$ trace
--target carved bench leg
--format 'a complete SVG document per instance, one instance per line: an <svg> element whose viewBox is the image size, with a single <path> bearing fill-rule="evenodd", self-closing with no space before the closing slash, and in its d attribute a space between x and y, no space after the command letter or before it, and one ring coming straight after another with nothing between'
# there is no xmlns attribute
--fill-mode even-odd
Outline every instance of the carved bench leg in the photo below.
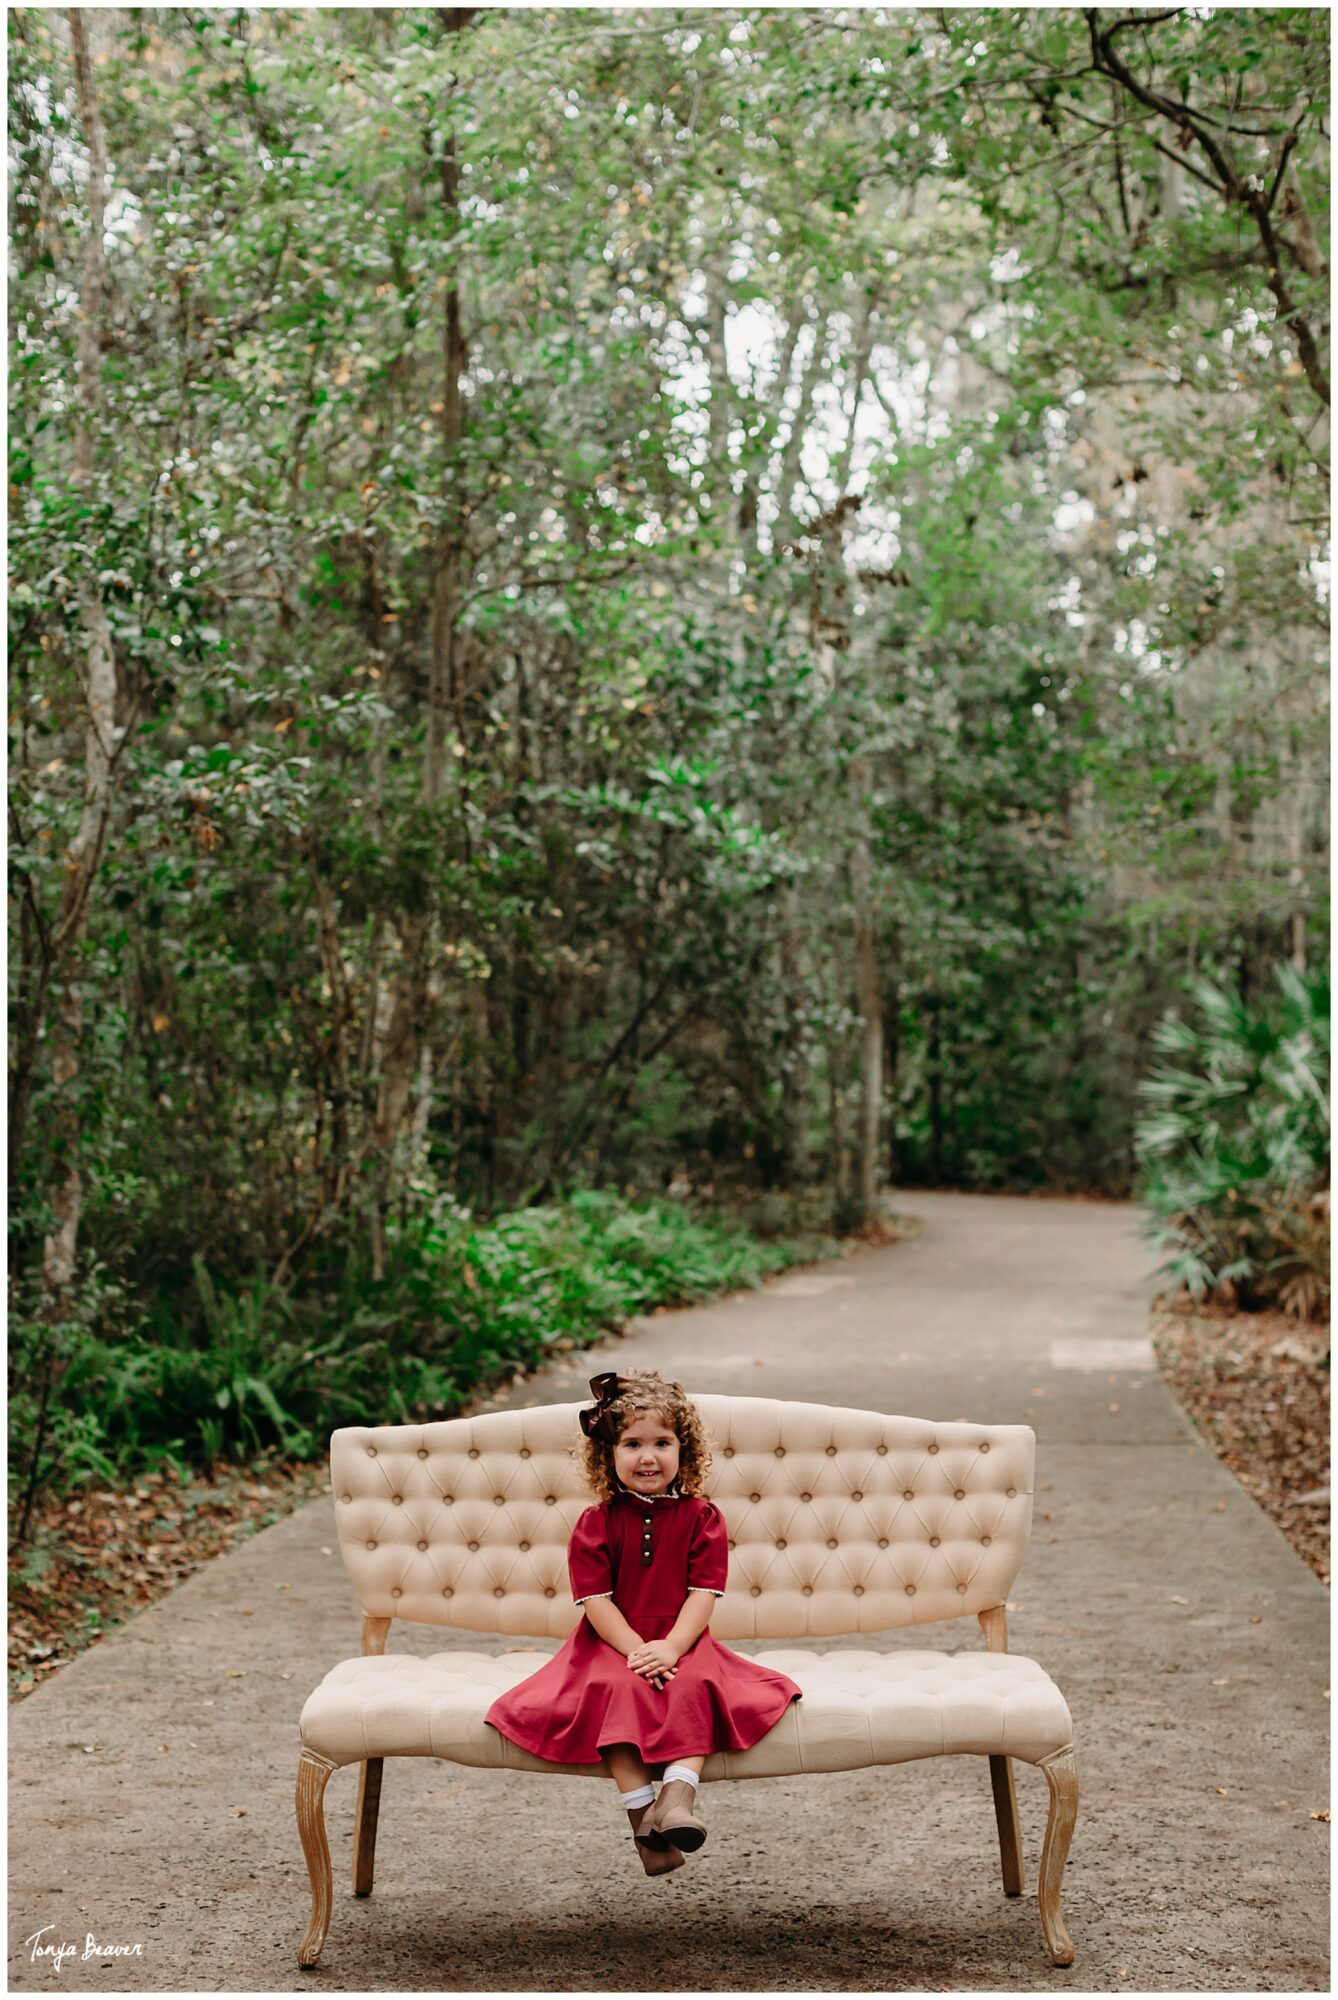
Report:
<svg viewBox="0 0 1338 2000"><path fill-rule="evenodd" d="M1074 1947L1063 1921L1060 1904L1063 1876L1078 1810L1078 1787L1074 1752L1071 1745L1052 1754L1040 1762L1049 1786L1050 1801L1038 1883L1038 1901L1041 1920L1051 1960L1059 1966L1073 1963Z"/></svg>
<svg viewBox="0 0 1338 2000"><path fill-rule="evenodd" d="M373 1885L375 1850L384 1759L367 1759L360 1767L356 1814L353 1871L353 1893L362 1898L370 1895Z"/></svg>
<svg viewBox="0 0 1338 2000"><path fill-rule="evenodd" d="M1023 1892L1024 1882L1022 1851L1018 1813L1011 1762L1006 1756L992 1756L988 1758L1000 1847L1003 1889L1006 1895L1017 1896Z"/></svg>
<svg viewBox="0 0 1338 2000"><path fill-rule="evenodd" d="M317 1964L327 1935L332 1913L332 1869L323 1813L323 1795L330 1776L337 1767L317 1753L304 1749L300 1759L295 1801L298 1827L311 1882L312 1904L310 1919L298 1953L299 1969L311 1968Z"/></svg>

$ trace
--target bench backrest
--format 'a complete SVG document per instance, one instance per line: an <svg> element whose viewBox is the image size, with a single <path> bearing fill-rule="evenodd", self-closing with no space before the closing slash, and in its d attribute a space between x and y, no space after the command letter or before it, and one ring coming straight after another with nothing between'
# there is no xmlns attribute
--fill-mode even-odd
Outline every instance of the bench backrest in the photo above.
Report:
<svg viewBox="0 0 1338 2000"><path fill-rule="evenodd" d="M731 1542L729 1585L711 1626L720 1639L799 1637L885 1630L971 1614L1004 1603L1026 1550L1031 1522L1035 1437L1028 1427L938 1422L825 1405L705 1394L695 1398L714 1450L706 1488L726 1520ZM498 1412L419 1425L341 1428L331 1439L332 1486L341 1552L366 1614L506 1634L564 1637L576 1623L565 1564L570 1528L591 1499L583 1479L576 1403Z"/></svg>

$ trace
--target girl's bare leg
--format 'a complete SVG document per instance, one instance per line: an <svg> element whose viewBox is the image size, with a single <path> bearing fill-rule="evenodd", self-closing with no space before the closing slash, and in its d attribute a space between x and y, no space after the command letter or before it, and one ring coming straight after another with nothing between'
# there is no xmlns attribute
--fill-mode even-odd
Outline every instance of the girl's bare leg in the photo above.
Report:
<svg viewBox="0 0 1338 2000"><path fill-rule="evenodd" d="M651 1782L650 1771L641 1758L638 1750L632 1745L620 1744L606 1747L601 1753L605 1766L621 1793L640 1789Z"/></svg>

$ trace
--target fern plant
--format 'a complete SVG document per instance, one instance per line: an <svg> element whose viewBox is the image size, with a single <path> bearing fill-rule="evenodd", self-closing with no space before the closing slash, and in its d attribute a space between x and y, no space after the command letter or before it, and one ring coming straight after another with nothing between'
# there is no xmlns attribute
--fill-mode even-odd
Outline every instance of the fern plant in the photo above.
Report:
<svg viewBox="0 0 1338 2000"><path fill-rule="evenodd" d="M1270 1008L1252 1008L1216 979L1202 974L1189 983L1187 1010L1166 1015L1153 1034L1161 1062L1138 1087L1145 1112L1135 1127L1141 1198L1149 1211L1151 1239L1170 1253L1162 1269L1197 1301L1216 1294L1252 1310L1275 1305L1299 1317L1325 1317L1329 1298L1329 1050L1328 981L1285 965L1277 968L1278 997Z"/></svg>

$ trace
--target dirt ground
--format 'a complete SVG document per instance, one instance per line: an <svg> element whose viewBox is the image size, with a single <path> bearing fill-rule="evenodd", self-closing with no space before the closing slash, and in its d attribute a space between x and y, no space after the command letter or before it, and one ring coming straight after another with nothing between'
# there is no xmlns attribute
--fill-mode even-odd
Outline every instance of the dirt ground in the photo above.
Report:
<svg viewBox="0 0 1338 2000"><path fill-rule="evenodd" d="M904 1199L925 1224L920 1237L690 1312L660 1316L487 1404L571 1401L600 1367L657 1366L702 1392L750 1393L1035 1426L1039 1480L1032 1543L1009 1613L1011 1645L1052 1672L1073 1710L1083 1800L1063 1900L1079 1956L1062 1972L1046 1960L1033 1898L1045 1795L1039 1774L1018 1766L1028 1895L1002 1898L987 1773L976 1759L706 1788L707 1847L673 1878L645 1881L606 1787L583 1779L476 1772L424 1759L387 1766L375 1895L358 1902L347 1891L356 1774L337 1773L326 1797L337 1884L334 1920L320 1971L299 1975L294 1962L309 1897L291 1810L299 1708L331 1664L358 1651L358 1606L337 1557L329 1499L316 1500L207 1566L48 1681L12 1710L10 1990L37 1991L57 1982L41 1944L74 1944L57 1983L81 1991L632 1991L1147 1991L1328 1991L1328 1603L1322 1586L1170 1401L1145 1334L1150 1291L1133 1213L1118 1206L930 1194ZM391 1647L417 1653L479 1648L481 1635L397 1625ZM912 1635L948 1650L980 1644L973 1621ZM911 1641L896 1633L859 1641L897 1648Z"/></svg>

